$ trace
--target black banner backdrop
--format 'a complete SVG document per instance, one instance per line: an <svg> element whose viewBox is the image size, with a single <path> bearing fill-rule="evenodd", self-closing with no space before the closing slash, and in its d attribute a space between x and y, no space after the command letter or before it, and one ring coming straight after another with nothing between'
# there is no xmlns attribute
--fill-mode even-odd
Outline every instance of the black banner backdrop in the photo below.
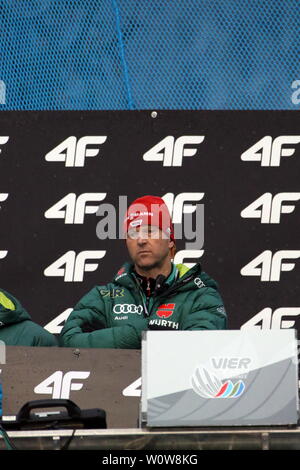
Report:
<svg viewBox="0 0 300 470"><path fill-rule="evenodd" d="M94 286L108 283L128 256L124 240L100 240L96 234L96 226L102 219L94 213L100 204L111 204L118 210L119 196L127 196L129 202L142 195L153 194L166 198L177 221L181 222L183 211L194 210L197 204L204 204L204 244L199 242L187 248L186 240L178 241L175 261L193 263L199 255L203 267L219 284L228 314L229 329L251 326L262 328L299 328L300 304L299 294L300 254L299 229L300 205L300 114L296 111L152 111L44 112L1 112L0 117L0 286L18 297L35 321L55 333L59 332L73 305Z"/></svg>

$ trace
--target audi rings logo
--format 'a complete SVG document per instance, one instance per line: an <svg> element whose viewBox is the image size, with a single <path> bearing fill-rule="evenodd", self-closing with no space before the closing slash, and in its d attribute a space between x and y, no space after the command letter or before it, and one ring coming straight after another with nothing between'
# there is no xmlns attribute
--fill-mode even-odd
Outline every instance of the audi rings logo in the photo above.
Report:
<svg viewBox="0 0 300 470"><path fill-rule="evenodd" d="M143 308L141 305L127 304L116 304L113 309L113 312L116 314L125 314L134 313L140 315L143 313Z"/></svg>

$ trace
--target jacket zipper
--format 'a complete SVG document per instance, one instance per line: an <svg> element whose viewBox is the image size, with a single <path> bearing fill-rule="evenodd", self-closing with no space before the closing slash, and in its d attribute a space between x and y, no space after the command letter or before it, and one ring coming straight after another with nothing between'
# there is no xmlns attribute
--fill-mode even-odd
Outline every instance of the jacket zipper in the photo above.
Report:
<svg viewBox="0 0 300 470"><path fill-rule="evenodd" d="M135 280L142 302L144 309L144 310L146 317L150 317L151 314L153 310L153 308L155 304L155 300L159 298L164 298L165 296L169 296L172 292L172 295L175 294L179 287L180 287L190 281L193 277L194 276L189 276L189 277L185 279L178 284L172 286L160 296L157 296L152 305L150 311L148 310L147 301L145 302L146 297L140 285L136 278Z"/></svg>
<svg viewBox="0 0 300 470"><path fill-rule="evenodd" d="M144 310L146 317L150 317L151 314L154 306L155 304L155 300L154 300L152 305L150 311L149 311L147 303L148 303L147 300L148 298L150 303L150 297L147 298L144 293L140 285L136 279L137 289L141 298L144 309Z"/></svg>

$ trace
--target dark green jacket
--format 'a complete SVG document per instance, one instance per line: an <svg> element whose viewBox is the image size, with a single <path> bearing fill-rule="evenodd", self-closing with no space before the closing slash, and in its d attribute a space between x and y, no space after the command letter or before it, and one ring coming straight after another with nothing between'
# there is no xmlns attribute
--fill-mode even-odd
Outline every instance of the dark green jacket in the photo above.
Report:
<svg viewBox="0 0 300 470"><path fill-rule="evenodd" d="M202 272L199 263L190 270L184 265L176 265L179 276L162 292L154 293L148 302L139 284L132 271L134 267L127 262L117 274L112 283L102 286L95 287L79 301L67 321L61 333L60 340L62 346L66 347L93 348L129 348L139 349L141 345L141 334L143 330L150 329L197 330L226 329L226 313L216 283L206 273Z"/></svg>
<svg viewBox="0 0 300 470"><path fill-rule="evenodd" d="M30 316L15 297L2 289L0 289L0 340L5 342L6 345L31 346L58 346L58 343L55 337L39 325L33 322Z"/></svg>

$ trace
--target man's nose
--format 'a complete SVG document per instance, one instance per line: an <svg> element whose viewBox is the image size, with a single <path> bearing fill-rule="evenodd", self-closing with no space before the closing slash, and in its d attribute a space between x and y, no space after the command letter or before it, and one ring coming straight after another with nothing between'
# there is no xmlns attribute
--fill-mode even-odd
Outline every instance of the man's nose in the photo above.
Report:
<svg viewBox="0 0 300 470"><path fill-rule="evenodd" d="M139 244L143 244L147 242L148 240L148 235L142 232L142 231L140 232L139 232L137 240Z"/></svg>

